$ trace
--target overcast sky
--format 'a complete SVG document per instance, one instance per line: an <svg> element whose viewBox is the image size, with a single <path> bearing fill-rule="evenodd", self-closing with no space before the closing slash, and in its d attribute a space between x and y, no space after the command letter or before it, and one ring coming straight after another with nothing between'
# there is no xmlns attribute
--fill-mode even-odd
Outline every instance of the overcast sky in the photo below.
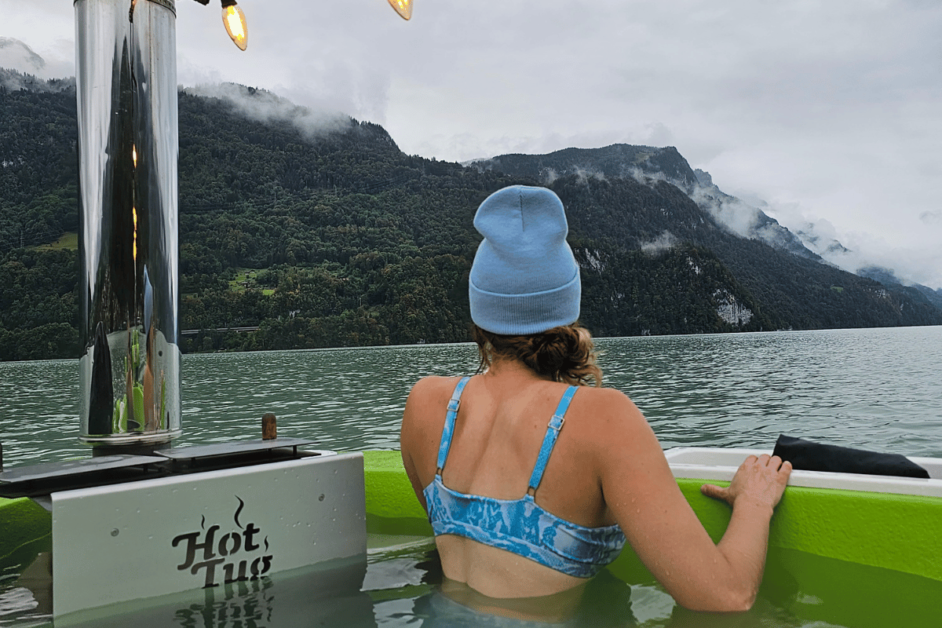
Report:
<svg viewBox="0 0 942 628"><path fill-rule="evenodd" d="M768 202L767 212L795 231L811 221L855 252L843 264L877 263L896 269L901 276L942 289L942 0L599 0L583 2L556 0L415 0L413 20L403 22L383 0L242 0L250 28L247 53L230 44L222 26L218 2L205 7L191 0L177 0L178 78L186 86L228 81L265 88L311 108L336 110L384 125L404 152L460 162L510 152L543 153L571 146L593 148L620 142L677 147L693 167L710 171L716 184L727 193ZM0 37L20 39L47 62L37 73L45 78L74 74L73 3L65 0L0 0ZM10 65L14 53L0 47L0 65Z"/></svg>

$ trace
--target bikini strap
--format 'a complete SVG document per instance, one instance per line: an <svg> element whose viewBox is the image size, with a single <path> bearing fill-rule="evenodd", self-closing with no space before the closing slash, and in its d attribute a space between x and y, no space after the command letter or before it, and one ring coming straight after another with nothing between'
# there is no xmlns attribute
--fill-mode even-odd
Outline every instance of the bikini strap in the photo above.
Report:
<svg viewBox="0 0 942 628"><path fill-rule="evenodd" d="M540 484L545 468L564 423L566 413L577 388L576 386L570 386L563 395L549 424L541 446L537 461L530 478L527 494L532 498Z"/></svg>
<svg viewBox="0 0 942 628"><path fill-rule="evenodd" d="M438 456L437 464L436 475L440 477L447 458L453 437L455 424L461 396L464 389L470 377L464 377L459 381L447 406L447 412L442 434Z"/></svg>

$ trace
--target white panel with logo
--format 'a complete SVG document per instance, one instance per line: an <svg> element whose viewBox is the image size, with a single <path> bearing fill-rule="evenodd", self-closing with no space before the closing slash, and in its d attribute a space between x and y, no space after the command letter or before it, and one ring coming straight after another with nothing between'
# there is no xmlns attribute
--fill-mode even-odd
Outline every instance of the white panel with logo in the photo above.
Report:
<svg viewBox="0 0 942 628"><path fill-rule="evenodd" d="M317 456L222 470L172 476L131 483L56 492L52 494L53 542L53 604L56 617L81 610L126 601L262 578L267 575L331 560L361 555L366 553L365 500L362 453Z"/></svg>

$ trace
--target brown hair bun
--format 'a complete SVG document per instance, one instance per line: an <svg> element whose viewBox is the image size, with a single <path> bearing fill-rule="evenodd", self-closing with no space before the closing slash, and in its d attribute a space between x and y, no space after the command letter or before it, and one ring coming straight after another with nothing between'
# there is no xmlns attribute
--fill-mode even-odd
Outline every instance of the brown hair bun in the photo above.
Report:
<svg viewBox="0 0 942 628"><path fill-rule="evenodd" d="M478 372L484 372L494 359L511 359L521 361L539 375L572 385L589 385L591 379L596 387L601 386L603 373L596 363L597 354L590 332L578 323L556 327L539 334L523 336L509 336L494 334L474 325L472 331L474 340L478 346L480 361Z"/></svg>

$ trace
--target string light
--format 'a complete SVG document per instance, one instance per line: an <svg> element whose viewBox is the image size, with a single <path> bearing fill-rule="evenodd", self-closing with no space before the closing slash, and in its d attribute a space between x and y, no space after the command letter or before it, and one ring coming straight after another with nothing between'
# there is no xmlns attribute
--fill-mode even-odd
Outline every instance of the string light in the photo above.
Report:
<svg viewBox="0 0 942 628"><path fill-rule="evenodd" d="M412 0L388 0L391 7L404 19L408 21L412 15Z"/></svg>
<svg viewBox="0 0 942 628"><path fill-rule="evenodd" d="M233 42L240 50L245 51L247 47L247 24L245 16L242 10L237 4L236 0L221 0L223 22L227 32ZM405 20L410 20L412 15L412 0L388 0L391 7ZM201 4L207 5L210 0L195 0Z"/></svg>
<svg viewBox="0 0 942 628"><path fill-rule="evenodd" d="M234 0L221 0L222 8L222 17L227 33L235 44L240 50L245 51L247 47L247 26L244 13Z"/></svg>

